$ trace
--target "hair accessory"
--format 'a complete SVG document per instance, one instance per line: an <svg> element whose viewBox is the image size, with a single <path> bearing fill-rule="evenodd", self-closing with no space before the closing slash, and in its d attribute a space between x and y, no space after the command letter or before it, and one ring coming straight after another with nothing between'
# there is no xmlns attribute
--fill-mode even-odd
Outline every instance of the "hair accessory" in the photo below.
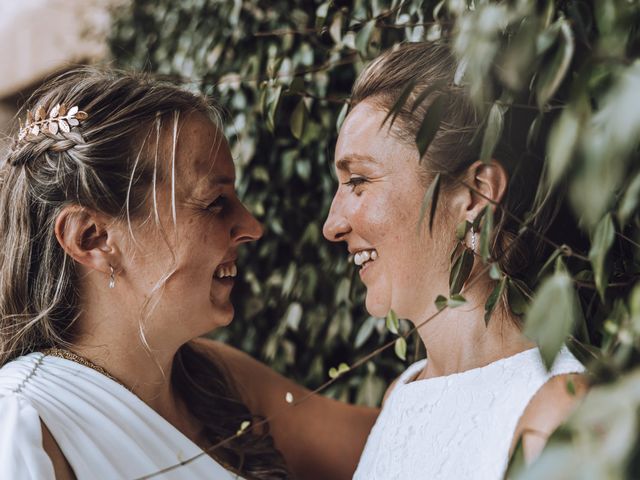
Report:
<svg viewBox="0 0 640 480"><path fill-rule="evenodd" d="M36 136L42 132L47 132L54 135L61 131L65 133L69 133L72 127L78 126L80 123L88 118L88 114L84 111L80 111L78 106L74 106L68 109L65 104L56 104L48 114L42 106L38 107L34 115L31 111L27 110L27 117L24 125L20 122L20 129L18 139L20 141L30 134Z"/></svg>
<svg viewBox="0 0 640 480"><path fill-rule="evenodd" d="M109 288L111 289L115 288L115 272L113 266L110 266L110 267Z"/></svg>

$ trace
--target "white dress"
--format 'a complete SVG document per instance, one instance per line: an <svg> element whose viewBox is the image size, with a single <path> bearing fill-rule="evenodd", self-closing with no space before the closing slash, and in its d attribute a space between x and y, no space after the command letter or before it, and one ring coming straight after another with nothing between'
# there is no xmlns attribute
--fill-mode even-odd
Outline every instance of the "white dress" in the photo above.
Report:
<svg viewBox="0 0 640 480"><path fill-rule="evenodd" d="M518 421L531 399L544 383L555 375L584 372L584 366L563 346L550 372L546 372L537 347L494 362L486 366L450 375L415 381L410 381L426 366L426 359L412 365L401 375L387 398L381 413L369 436L353 480L438 479L456 480L463 479L499 480L503 478L507 466L510 447Z"/></svg>
<svg viewBox="0 0 640 480"><path fill-rule="evenodd" d="M204 451L131 392L116 382L90 368L69 360L40 353L32 353L9 362L0 369L0 480L51 480L55 478L52 463L43 448L40 420L48 427L79 480L122 479L132 480L178 463ZM224 468L209 456L203 453L197 460L154 478L163 479L200 479L231 480L239 477Z"/></svg>

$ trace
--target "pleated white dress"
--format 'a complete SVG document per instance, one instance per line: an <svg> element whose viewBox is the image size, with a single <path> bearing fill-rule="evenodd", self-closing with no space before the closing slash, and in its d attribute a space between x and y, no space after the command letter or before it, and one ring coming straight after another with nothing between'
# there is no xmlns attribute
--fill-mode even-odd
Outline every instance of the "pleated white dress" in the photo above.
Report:
<svg viewBox="0 0 640 480"><path fill-rule="evenodd" d="M450 375L415 381L411 381L425 367L427 360L419 361L408 368L399 378L389 396L369 436L353 480L459 480L463 479L486 480L502 480L507 466L510 447L518 421L535 393L554 375L584 372L584 366L563 346L550 371L545 369L537 347L482 367Z"/></svg>
<svg viewBox="0 0 640 480"><path fill-rule="evenodd" d="M153 478L164 479L204 479L227 480L239 478L203 452L199 447L131 392L116 382L90 368L69 360L40 353L32 353L9 362L0 369L0 480L51 480L55 478L52 463L43 448L40 420L48 427L79 480L89 479L96 480L137 479L200 454L199 459Z"/></svg>

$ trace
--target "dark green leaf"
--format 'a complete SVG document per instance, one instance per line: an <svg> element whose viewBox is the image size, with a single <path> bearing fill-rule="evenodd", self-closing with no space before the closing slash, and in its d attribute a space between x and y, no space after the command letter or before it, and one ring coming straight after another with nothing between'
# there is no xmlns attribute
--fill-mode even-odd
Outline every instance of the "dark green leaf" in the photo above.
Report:
<svg viewBox="0 0 640 480"><path fill-rule="evenodd" d="M493 206L488 204L485 208L484 220L481 231L480 236L480 254L485 264L489 259L491 255L491 244L493 228Z"/></svg>
<svg viewBox="0 0 640 480"><path fill-rule="evenodd" d="M531 150L534 148L538 140L539 135L542 122L544 117L543 114L539 114L532 122L529 128L527 136L526 144L528 149Z"/></svg>
<svg viewBox="0 0 640 480"><path fill-rule="evenodd" d="M441 310L447 306L448 299L444 296L439 294L436 298L435 303L437 310Z"/></svg>
<svg viewBox="0 0 640 480"><path fill-rule="evenodd" d="M389 126L390 129L396 120L397 116L402 110L404 108L408 98L411 94L415 86L416 81L412 79L404 88L400 94L392 107L390 108L381 125L381 129L391 117L391 120Z"/></svg>
<svg viewBox="0 0 640 480"><path fill-rule="evenodd" d="M606 285L609 274L606 268L606 264L607 256L614 240L615 234L615 229L611 214L607 213L600 221L596 227L589 252L589 256L593 269L596 287L603 301L605 298Z"/></svg>
<svg viewBox="0 0 640 480"><path fill-rule="evenodd" d="M628 186L622 199L618 211L618 217L621 226L624 226L637 208L640 200L640 174L636 174L636 175L632 182Z"/></svg>
<svg viewBox="0 0 640 480"><path fill-rule="evenodd" d="M544 281L538 289L526 316L524 334L538 344L545 366L550 369L554 360L574 326L575 316L574 308L575 304L575 294L571 278L566 272L558 271Z"/></svg>
<svg viewBox="0 0 640 480"><path fill-rule="evenodd" d="M516 446L512 453L508 463L507 469L504 478L506 479L515 478L518 473L525 469L526 465L527 465L524 454L523 441L523 437L524 436L520 435L517 442Z"/></svg>
<svg viewBox="0 0 640 480"><path fill-rule="evenodd" d="M298 103L293 112L291 117L290 124L290 128L293 135L297 140L301 139L304 133L308 113L303 97Z"/></svg>
<svg viewBox="0 0 640 480"><path fill-rule="evenodd" d="M495 286L493 290L489 296L485 305L485 314L484 316L485 324L487 328L492 314L505 289L508 277L504 276Z"/></svg>
<svg viewBox="0 0 640 480"><path fill-rule="evenodd" d="M488 163L492 160L493 153L499 141L503 131L505 107L496 101L490 109L484 134L481 149L480 158L484 163Z"/></svg>
<svg viewBox="0 0 640 480"><path fill-rule="evenodd" d="M439 172L434 178L426 192L422 202L418 226L418 231L421 231L423 221L428 207L430 206L429 211L429 231L431 235L437 206L440 187L440 180L441 176Z"/></svg>
<svg viewBox="0 0 640 480"><path fill-rule="evenodd" d="M547 146L548 156L548 166L547 177L550 185L555 185L564 175L567 170L578 143L580 128L579 116L570 108L566 108L561 114L559 119L553 126L549 138Z"/></svg>
<svg viewBox="0 0 640 480"><path fill-rule="evenodd" d="M416 136L416 143L419 153L421 162L431 142L435 136L439 128L443 112L445 99L444 95L439 95L433 102L428 109L419 129Z"/></svg>
<svg viewBox="0 0 640 480"><path fill-rule="evenodd" d="M538 107L542 110L549 100L555 93L560 85L566 74L570 65L574 51L574 40L572 31L570 26L566 19L562 18L558 20L560 28L560 34L558 41L557 49L551 62L545 63L538 76L536 87L536 92Z"/></svg>
<svg viewBox="0 0 640 480"><path fill-rule="evenodd" d="M450 287L450 295L458 294L461 291L464 284L468 279L473 267L474 261L474 254L470 249L465 248L461 255L457 257L451 270L449 283Z"/></svg>
<svg viewBox="0 0 640 480"><path fill-rule="evenodd" d="M422 105L432 93L436 92L441 89L446 85L446 82L442 80L437 80L434 84L430 85L423 90L415 99L411 108L412 113Z"/></svg>
<svg viewBox="0 0 640 480"><path fill-rule="evenodd" d="M509 307L512 313L519 316L525 315L528 307L528 303L527 298L524 292L528 291L525 284L518 280L513 279L509 279L507 286L507 295Z"/></svg>

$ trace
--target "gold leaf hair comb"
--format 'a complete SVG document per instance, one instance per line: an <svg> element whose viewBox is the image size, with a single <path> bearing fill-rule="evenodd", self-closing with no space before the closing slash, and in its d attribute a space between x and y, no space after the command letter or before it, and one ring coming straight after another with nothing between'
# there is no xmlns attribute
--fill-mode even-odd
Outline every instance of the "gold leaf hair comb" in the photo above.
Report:
<svg viewBox="0 0 640 480"><path fill-rule="evenodd" d="M42 132L48 132L55 135L60 131L66 133L70 132L72 127L75 127L88 118L88 114L84 111L80 111L78 106L74 106L68 109L65 104L56 104L48 114L42 106L38 107L34 115L31 111L27 110L27 117L24 125L20 122L19 141L23 140L29 134L36 136Z"/></svg>

